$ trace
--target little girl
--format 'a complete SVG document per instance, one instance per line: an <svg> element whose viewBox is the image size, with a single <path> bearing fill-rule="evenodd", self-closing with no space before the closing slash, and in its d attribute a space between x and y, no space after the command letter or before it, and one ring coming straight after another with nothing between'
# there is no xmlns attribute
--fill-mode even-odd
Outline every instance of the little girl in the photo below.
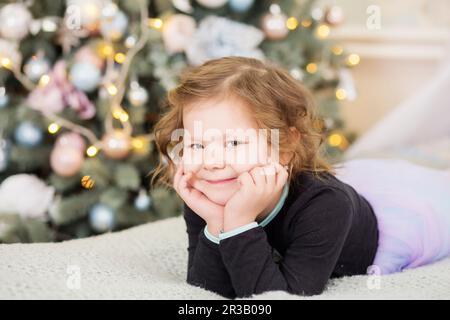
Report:
<svg viewBox="0 0 450 320"><path fill-rule="evenodd" d="M311 94L284 70L255 59L240 57L227 57L210 61L183 74L180 85L168 93L167 110L155 127L155 138L163 160L155 170L152 183L162 182L173 186L184 202L184 213L189 241L188 252L187 282L230 298L249 296L271 290L284 290L293 294L312 295L322 293L330 278L370 273L387 274L433 262L450 255L450 172L442 172L413 165L405 161L355 160L334 168L319 155L322 138Z"/></svg>

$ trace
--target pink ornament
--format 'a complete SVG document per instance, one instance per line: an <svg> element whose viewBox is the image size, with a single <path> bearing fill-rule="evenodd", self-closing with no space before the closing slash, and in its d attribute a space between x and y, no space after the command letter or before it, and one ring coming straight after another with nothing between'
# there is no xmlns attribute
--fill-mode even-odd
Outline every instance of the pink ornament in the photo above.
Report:
<svg viewBox="0 0 450 320"><path fill-rule="evenodd" d="M82 153L76 148L72 147L61 147L55 146L51 154L50 159L50 164L52 169L59 175L63 177L69 177L74 175L78 173L83 163L84 158Z"/></svg>
<svg viewBox="0 0 450 320"><path fill-rule="evenodd" d="M87 46L83 46L83 47L79 49L76 53L74 58L76 62L87 62L92 64L96 66L97 68L102 69L104 64L104 61L97 55L95 53L92 49Z"/></svg>
<svg viewBox="0 0 450 320"><path fill-rule="evenodd" d="M86 146L85 142L81 136L80 134L73 132L66 132L68 133L61 134L58 138L55 144L55 148L59 148L60 147L64 148L66 147L75 148L75 149L80 151L81 154L83 154L86 148Z"/></svg>
<svg viewBox="0 0 450 320"><path fill-rule="evenodd" d="M95 115L96 111L94 106L87 97L85 93L75 88L73 84L67 79L66 66L65 61L59 60L54 66L49 75L50 81L44 86L37 86L29 95L27 101L29 106L33 109L41 111L45 113L57 113L62 111L66 107L70 107L76 111L81 119L90 119Z"/></svg>
<svg viewBox="0 0 450 320"><path fill-rule="evenodd" d="M102 138L102 149L105 154L109 157L115 159L121 159L127 156L131 148L131 137L122 130L117 129L107 134Z"/></svg>
<svg viewBox="0 0 450 320"><path fill-rule="evenodd" d="M272 4L270 7L270 12L262 17L261 22L261 26L267 38L273 40L279 40L284 38L288 35L289 31L286 25L287 17L283 12L282 14L280 7L276 4Z"/></svg>

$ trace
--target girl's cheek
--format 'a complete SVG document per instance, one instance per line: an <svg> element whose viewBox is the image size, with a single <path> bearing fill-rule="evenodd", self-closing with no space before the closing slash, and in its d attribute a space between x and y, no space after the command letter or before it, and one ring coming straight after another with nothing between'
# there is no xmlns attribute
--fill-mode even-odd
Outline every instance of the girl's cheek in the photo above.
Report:
<svg viewBox="0 0 450 320"><path fill-rule="evenodd" d="M196 172L200 170L202 166L202 164L201 159L198 159L198 157L196 157L194 152L185 152L182 159L185 170L185 172L189 171Z"/></svg>

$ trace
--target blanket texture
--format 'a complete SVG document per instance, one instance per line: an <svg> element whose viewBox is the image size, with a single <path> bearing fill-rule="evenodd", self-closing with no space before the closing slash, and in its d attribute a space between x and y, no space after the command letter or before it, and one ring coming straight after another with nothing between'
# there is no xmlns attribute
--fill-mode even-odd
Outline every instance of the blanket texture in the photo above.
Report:
<svg viewBox="0 0 450 320"><path fill-rule="evenodd" d="M60 243L8 244L0 245L0 299L226 299L214 293L186 283L187 247L187 237L184 220L180 216L139 226L126 230L83 239L72 240ZM372 275L346 277L332 280L323 294L311 297L293 295L280 291L272 291L254 295L244 299L450 299L450 258L433 264L391 275L380 276Z"/></svg>

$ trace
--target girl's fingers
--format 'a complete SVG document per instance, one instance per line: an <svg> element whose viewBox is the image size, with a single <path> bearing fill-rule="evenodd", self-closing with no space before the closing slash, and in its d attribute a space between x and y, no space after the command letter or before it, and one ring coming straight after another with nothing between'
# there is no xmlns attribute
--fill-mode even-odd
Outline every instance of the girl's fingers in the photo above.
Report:
<svg viewBox="0 0 450 320"><path fill-rule="evenodd" d="M277 175L276 180L276 188L279 189L283 188L283 187L287 181L288 176L288 172L286 168L285 168L279 164L276 164L279 166Z"/></svg>
<svg viewBox="0 0 450 320"><path fill-rule="evenodd" d="M173 181L173 185L174 189L178 192L178 187L179 181L181 177L183 172L183 169L182 162L178 167L175 173Z"/></svg>
<svg viewBox="0 0 450 320"><path fill-rule="evenodd" d="M265 188L266 180L265 174L263 168L261 167L254 167L250 172L251 175L255 183L256 187L263 188L263 189Z"/></svg>
<svg viewBox="0 0 450 320"><path fill-rule="evenodd" d="M185 196L189 196L190 192L190 189L188 185L188 181L192 176L192 172L188 172L187 174L183 175L180 179L178 187L179 187L179 191L180 195Z"/></svg>
<svg viewBox="0 0 450 320"><path fill-rule="evenodd" d="M264 166L265 178L266 176L267 190L270 192L274 190L276 181L276 169L274 165L269 165L265 167Z"/></svg>
<svg viewBox="0 0 450 320"><path fill-rule="evenodd" d="M238 179L242 187L255 187L255 184L252 177L249 172L245 171L240 175Z"/></svg>

